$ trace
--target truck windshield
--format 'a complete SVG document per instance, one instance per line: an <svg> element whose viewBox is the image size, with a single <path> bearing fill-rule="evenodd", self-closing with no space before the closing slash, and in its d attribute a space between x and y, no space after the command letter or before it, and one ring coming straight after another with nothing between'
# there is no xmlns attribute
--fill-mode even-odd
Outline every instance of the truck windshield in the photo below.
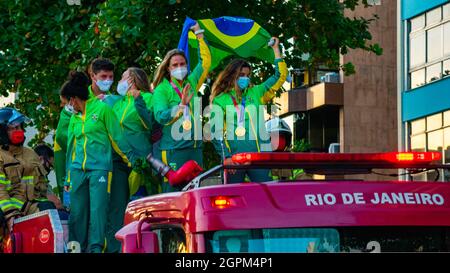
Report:
<svg viewBox="0 0 450 273"><path fill-rule="evenodd" d="M340 228L294 228L270 229L226 230L206 233L207 252L220 253L232 252L261 253L294 252L298 253L313 252L442 252L450 252L450 229L441 227L344 227Z"/></svg>
<svg viewBox="0 0 450 273"><path fill-rule="evenodd" d="M209 252L217 253L238 252L246 252L251 253L256 252L261 253L265 252L269 253L284 252L339 252L339 235L336 229L320 228L288 228L286 229L262 229L240 230L230 230L218 231L207 234L207 240L209 243Z"/></svg>

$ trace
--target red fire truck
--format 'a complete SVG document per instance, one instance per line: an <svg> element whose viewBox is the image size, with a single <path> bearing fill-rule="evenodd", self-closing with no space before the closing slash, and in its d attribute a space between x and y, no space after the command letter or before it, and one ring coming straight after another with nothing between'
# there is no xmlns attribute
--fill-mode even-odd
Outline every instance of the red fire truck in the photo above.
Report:
<svg viewBox="0 0 450 273"><path fill-rule="evenodd" d="M362 180L348 178L347 174L390 173L383 169L392 169L391 174L412 174L450 168L437 162L442 158L439 152L416 153L325 154L319 153L241 153L233 156L233 164L217 166L210 170L203 172L195 162L190 161L176 172L149 157L149 161L155 169L166 177L170 183L179 185L186 182L182 191L149 196L129 203L126 212L124 227L115 235L122 243L122 253L187 252L208 253L269 252L409 252L450 251L450 183L438 182ZM76 252L76 244L67 246L67 236L66 223L61 224L57 212L51 210L15 220L13 235L7 239L6 252ZM306 174L303 179L279 180L260 183L245 182L236 184L228 184L223 174L232 169L240 170L253 168L274 169L301 169L304 173L325 175L325 179L318 180Z"/></svg>
<svg viewBox="0 0 450 273"><path fill-rule="evenodd" d="M232 165L218 166L195 177L182 191L151 196L131 202L127 207L124 227L115 235L122 243L124 253L183 252L211 253L239 252L381 252L450 251L450 184L441 182L397 181L367 181L346 178L348 174L359 174L374 173L378 169L395 169L394 174L402 172L410 174L449 167L436 163L442 156L434 152L417 153L324 154L320 153L246 153L234 155ZM230 169L246 169L250 168L282 168L301 169L306 173L328 175L340 175L340 178L317 180L310 178L300 180L229 184L220 176L216 185L210 181L214 175Z"/></svg>

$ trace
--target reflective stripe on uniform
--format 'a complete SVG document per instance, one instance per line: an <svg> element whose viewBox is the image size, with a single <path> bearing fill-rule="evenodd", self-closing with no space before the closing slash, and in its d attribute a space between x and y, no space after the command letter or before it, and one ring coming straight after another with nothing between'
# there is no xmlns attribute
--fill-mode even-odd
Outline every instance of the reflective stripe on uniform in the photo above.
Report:
<svg viewBox="0 0 450 273"><path fill-rule="evenodd" d="M11 181L6 179L7 178L3 175L0 175L0 183L1 185L5 185L7 191L9 191L11 188Z"/></svg>
<svg viewBox="0 0 450 273"><path fill-rule="evenodd" d="M5 212L11 209L19 209L22 207L20 206L14 202L13 202L9 199L5 200L1 200L0 203L0 207L3 212Z"/></svg>
<svg viewBox="0 0 450 273"><path fill-rule="evenodd" d="M25 176L21 178L21 182L24 183L28 183L26 184L31 183L29 184L33 183L34 179L34 176Z"/></svg>
<svg viewBox="0 0 450 273"><path fill-rule="evenodd" d="M110 134L108 134L109 140L110 138L111 145L114 150L122 159L127 165L128 167L132 167L131 163L127 157L120 149L116 142L115 142Z"/></svg>
<svg viewBox="0 0 450 273"><path fill-rule="evenodd" d="M167 152L168 151L164 150L162 152L162 160L165 165L168 165L167 160ZM164 175L164 182L168 182L168 180Z"/></svg>
<svg viewBox="0 0 450 273"><path fill-rule="evenodd" d="M108 177L107 192L110 193L111 193L111 189L112 175L113 173L112 172L108 172Z"/></svg>
<svg viewBox="0 0 450 273"><path fill-rule="evenodd" d="M13 203L21 208L23 206L24 202L16 198L10 198L10 201L13 202Z"/></svg>

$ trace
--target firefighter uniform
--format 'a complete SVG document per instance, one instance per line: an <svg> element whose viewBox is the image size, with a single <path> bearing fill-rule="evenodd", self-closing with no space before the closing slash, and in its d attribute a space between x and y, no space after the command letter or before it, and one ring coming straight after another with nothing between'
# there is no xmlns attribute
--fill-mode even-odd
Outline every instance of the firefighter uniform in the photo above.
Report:
<svg viewBox="0 0 450 273"><path fill-rule="evenodd" d="M176 170L184 164L187 160L191 159L196 160L199 165L203 164L202 147L202 124L199 117L202 112L202 108L200 103L198 103L198 96L197 92L206 79L211 65L211 56L208 46L203 38L197 38L199 45L199 61L195 68L187 77L181 86L175 78L169 80L164 78L160 84L155 88L153 98L153 109L155 120L163 126L159 150L155 157ZM189 115L191 127L188 131L182 128L183 117L182 113L177 110L181 101L181 93L184 87L188 82L192 88L190 92L194 92L194 96L189 105ZM179 190L170 186L166 178L162 184L162 191L167 192Z"/></svg>
<svg viewBox="0 0 450 273"><path fill-rule="evenodd" d="M54 208L50 202L46 199L47 193L48 181L46 177L47 172L40 162L38 155L31 149L26 147L10 145L8 150L0 149L0 207L5 216L28 215L47 208Z"/></svg>
<svg viewBox="0 0 450 273"><path fill-rule="evenodd" d="M270 138L264 125L264 112L259 107L268 103L275 95L275 91L279 89L285 81L287 76L287 66L283 59L275 59L275 74L268 79L262 84L251 87L244 90L241 99L237 98L236 93L234 89L227 93L223 92L213 99L213 105L219 106L223 112L223 122L215 120L215 112L211 111L211 130L215 136L212 141L219 155L228 158L237 153L246 152L266 152L271 151ZM270 181L269 170L264 170L255 169L251 170L237 170L235 174L228 174L228 183L244 182L246 173L251 181L255 182ZM245 106L244 122L243 127L246 129L241 131L242 134L238 134L236 130L238 126L238 110L241 106ZM232 115L227 116L227 106L230 106L228 110ZM222 136L217 137L216 131Z"/></svg>
<svg viewBox="0 0 450 273"><path fill-rule="evenodd" d="M68 133L67 167L68 171L66 182L70 187L71 211L69 221L69 240L79 241L82 251L93 252L103 252L106 248L106 236L107 214L110 194L113 165L112 158L112 149L116 152L129 167L137 159L121 133L121 129L115 114L110 107L95 97L91 97L86 102L85 114L72 115L69 126Z"/></svg>

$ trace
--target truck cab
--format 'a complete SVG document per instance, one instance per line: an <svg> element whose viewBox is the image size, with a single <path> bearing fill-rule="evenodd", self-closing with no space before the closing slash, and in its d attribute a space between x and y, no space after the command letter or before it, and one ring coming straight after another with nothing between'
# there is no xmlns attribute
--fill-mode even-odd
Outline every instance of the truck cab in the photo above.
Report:
<svg viewBox="0 0 450 273"><path fill-rule="evenodd" d="M347 174L373 173L378 169L393 169L393 174L410 173L448 167L436 163L441 154L432 152L416 153L392 153L352 154L288 153L246 153L234 155L232 165L221 165L203 173L186 185L182 191L155 195L132 201L127 207L124 227L115 235L122 243L122 251L126 253L182 252L197 253L228 253L323 252L431 252L450 251L450 183L428 181L424 182L393 179L388 181L348 179ZM340 175L340 178L317 180L311 178L280 181L276 180L259 183L246 182L228 185L222 173L230 169L242 169L246 168L301 168L305 173ZM215 185L207 182L218 173L220 183Z"/></svg>

